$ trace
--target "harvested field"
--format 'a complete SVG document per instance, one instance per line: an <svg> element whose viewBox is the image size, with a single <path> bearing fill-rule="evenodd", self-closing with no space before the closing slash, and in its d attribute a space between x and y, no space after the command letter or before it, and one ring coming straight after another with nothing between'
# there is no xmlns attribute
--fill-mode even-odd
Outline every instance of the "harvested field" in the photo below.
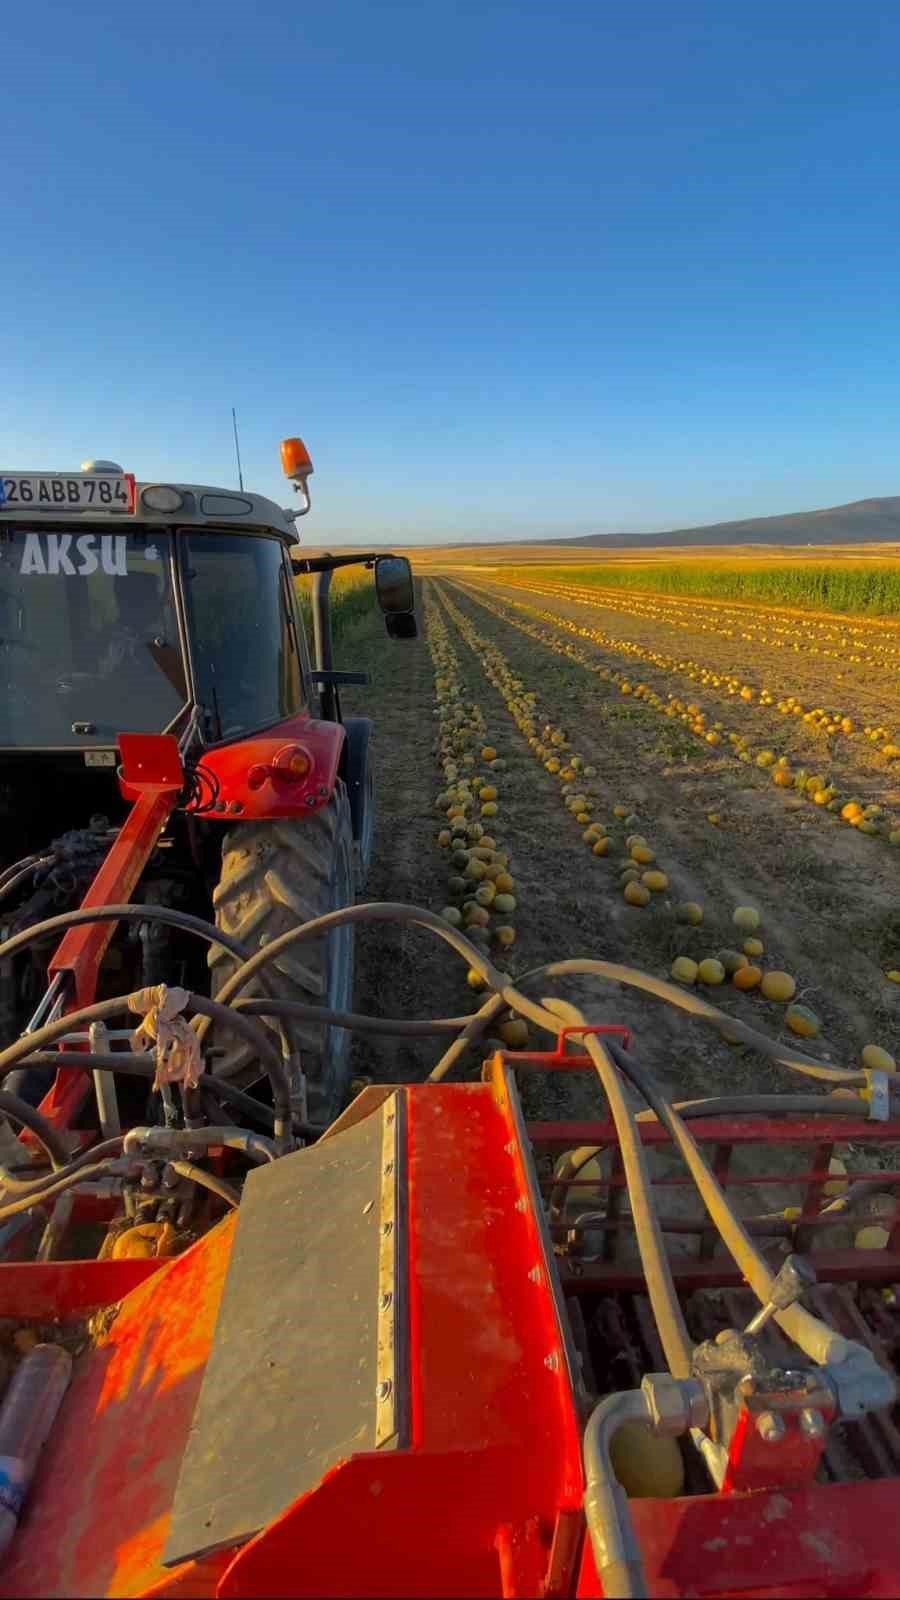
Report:
<svg viewBox="0 0 900 1600"><path fill-rule="evenodd" d="M342 637L340 666L368 665L373 688L352 691L354 712L374 705L378 722L379 838L368 897L422 903L468 925L515 978L548 961L577 956L604 957L668 978L677 957L697 962L726 950L765 973L786 971L795 987L789 1002L732 981L694 987L722 1010L835 1066L857 1066L867 1044L898 1054L900 984L887 975L900 967L900 762L890 752L900 732L900 627L809 615L799 627L791 613L582 586L515 565L440 573L434 555L419 586L423 637L413 646L391 646L372 613L353 620ZM557 986L596 1020L630 1025L640 1058L678 1099L727 1089L797 1089L797 1079L703 1024L618 984L576 978ZM359 936L357 1006L398 1015L460 1015L478 1004L461 962L422 934L390 930ZM421 1077L440 1055L440 1043L358 1043L357 1070L379 1078ZM598 1101L592 1081L569 1076L564 1085L542 1085L540 1111L582 1114ZM449 841L464 826L470 850L487 834L494 893L469 880ZM741 930L732 919L739 906L758 911L759 928ZM699 924L684 921L686 901L703 907ZM476 1073L483 1050L460 1069Z"/></svg>

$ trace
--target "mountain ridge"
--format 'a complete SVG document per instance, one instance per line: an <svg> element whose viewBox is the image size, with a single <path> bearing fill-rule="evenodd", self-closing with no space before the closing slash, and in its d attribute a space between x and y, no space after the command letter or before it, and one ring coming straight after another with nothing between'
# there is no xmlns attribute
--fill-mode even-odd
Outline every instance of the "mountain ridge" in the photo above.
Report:
<svg viewBox="0 0 900 1600"><path fill-rule="evenodd" d="M900 542L900 496L883 496L807 511L678 528L655 533L600 533L572 537L517 540L518 545L534 543L582 547L649 548L653 546L718 545L800 545L884 543Z"/></svg>

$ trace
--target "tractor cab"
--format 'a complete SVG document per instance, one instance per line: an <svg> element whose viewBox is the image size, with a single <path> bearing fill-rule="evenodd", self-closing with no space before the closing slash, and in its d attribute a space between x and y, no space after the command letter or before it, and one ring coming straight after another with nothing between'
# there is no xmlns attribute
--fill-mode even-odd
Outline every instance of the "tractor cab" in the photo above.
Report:
<svg viewBox="0 0 900 1600"><path fill-rule="evenodd" d="M102 752L113 748L119 732L179 732L190 705L198 708L199 734L205 743L217 743L298 713L308 697L309 665L297 610L288 551L295 538L290 514L262 497L193 485L142 484L110 462L90 463L78 474L4 474L0 482L0 642L7 693L0 717L0 749Z"/></svg>

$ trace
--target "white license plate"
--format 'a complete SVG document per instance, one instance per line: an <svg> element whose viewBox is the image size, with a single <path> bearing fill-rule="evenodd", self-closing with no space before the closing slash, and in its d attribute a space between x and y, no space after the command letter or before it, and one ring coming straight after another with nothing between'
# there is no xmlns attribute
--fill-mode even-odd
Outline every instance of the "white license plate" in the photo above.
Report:
<svg viewBox="0 0 900 1600"><path fill-rule="evenodd" d="M0 511L32 515L35 511L68 512L92 511L123 514L132 513L135 508L134 478L129 475L94 474L68 476L63 474L29 475L0 473Z"/></svg>

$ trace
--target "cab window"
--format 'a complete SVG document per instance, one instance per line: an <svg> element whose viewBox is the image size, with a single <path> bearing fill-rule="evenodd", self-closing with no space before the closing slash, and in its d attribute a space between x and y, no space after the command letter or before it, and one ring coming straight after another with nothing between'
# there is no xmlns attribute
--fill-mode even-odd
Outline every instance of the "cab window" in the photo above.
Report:
<svg viewBox="0 0 900 1600"><path fill-rule="evenodd" d="M196 696L202 711L205 738L213 743L286 719L303 708L303 686L281 541L274 538L213 532L183 534L183 572Z"/></svg>

